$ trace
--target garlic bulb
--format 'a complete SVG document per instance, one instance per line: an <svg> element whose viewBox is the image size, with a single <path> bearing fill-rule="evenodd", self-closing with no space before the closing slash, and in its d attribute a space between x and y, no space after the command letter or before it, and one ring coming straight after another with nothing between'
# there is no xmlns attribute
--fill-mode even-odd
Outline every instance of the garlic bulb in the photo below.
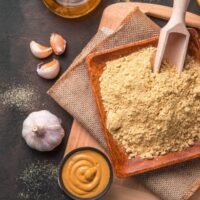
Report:
<svg viewBox="0 0 200 200"><path fill-rule="evenodd" d="M58 60L54 59L53 60L47 63L40 63L37 67L37 71L38 75L44 78L49 79L53 79L59 74L60 70L60 65Z"/></svg>
<svg viewBox="0 0 200 200"><path fill-rule="evenodd" d="M66 42L64 38L60 35L56 33L52 33L50 39L50 43L53 50L56 55L61 55L65 50L66 46Z"/></svg>
<svg viewBox="0 0 200 200"><path fill-rule="evenodd" d="M40 58L45 58L51 55L53 51L51 47L47 47L40 44L34 41L31 41L30 43L30 47L31 51L35 57Z"/></svg>
<svg viewBox="0 0 200 200"><path fill-rule="evenodd" d="M52 150L60 144L64 136L64 131L61 125L61 120L58 118L53 114L46 110L40 110L42 111L33 112L25 119L23 123L22 136L25 140L28 146L39 151L50 151Z"/></svg>

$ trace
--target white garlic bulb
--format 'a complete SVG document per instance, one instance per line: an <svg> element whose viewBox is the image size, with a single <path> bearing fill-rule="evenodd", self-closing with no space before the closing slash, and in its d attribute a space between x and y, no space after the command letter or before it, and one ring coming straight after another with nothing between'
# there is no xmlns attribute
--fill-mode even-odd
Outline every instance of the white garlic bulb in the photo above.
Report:
<svg viewBox="0 0 200 200"><path fill-rule="evenodd" d="M40 110L42 111L33 112L25 119L23 123L22 136L25 140L28 146L39 151L50 151L52 150L60 144L64 136L64 130L61 125L61 120L55 116L55 115L50 112L46 110Z"/></svg>

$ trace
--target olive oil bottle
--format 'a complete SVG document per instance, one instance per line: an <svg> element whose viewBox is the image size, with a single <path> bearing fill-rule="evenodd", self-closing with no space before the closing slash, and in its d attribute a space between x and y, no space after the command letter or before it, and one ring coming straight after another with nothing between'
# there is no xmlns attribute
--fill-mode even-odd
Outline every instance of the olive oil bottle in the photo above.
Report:
<svg viewBox="0 0 200 200"><path fill-rule="evenodd" d="M48 8L53 12L58 15L67 18L77 18L83 16L87 14L97 7L101 0L43 0L43 1Z"/></svg>

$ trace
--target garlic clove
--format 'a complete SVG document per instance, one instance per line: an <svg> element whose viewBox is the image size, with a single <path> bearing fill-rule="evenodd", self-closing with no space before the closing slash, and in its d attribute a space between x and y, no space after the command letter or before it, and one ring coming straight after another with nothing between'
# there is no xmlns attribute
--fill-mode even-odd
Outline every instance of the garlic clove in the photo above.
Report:
<svg viewBox="0 0 200 200"><path fill-rule="evenodd" d="M47 63L42 63L38 64L37 69L37 71L38 75L42 77L43 78L48 79L52 79L57 78L55 77L59 74L60 70L60 64L58 60L54 59L53 60Z"/></svg>
<svg viewBox="0 0 200 200"><path fill-rule="evenodd" d="M51 47L47 47L40 44L34 41L31 41L30 44L30 48L33 55L38 58L45 58L51 55L53 51Z"/></svg>
<svg viewBox="0 0 200 200"><path fill-rule="evenodd" d="M60 35L56 33L52 33L50 39L50 43L53 50L56 55L60 55L65 51L66 47L66 40Z"/></svg>

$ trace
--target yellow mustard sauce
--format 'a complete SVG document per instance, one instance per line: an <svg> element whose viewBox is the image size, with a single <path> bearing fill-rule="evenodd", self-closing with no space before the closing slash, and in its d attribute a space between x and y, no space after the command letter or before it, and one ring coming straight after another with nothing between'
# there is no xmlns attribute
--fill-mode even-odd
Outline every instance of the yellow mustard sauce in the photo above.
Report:
<svg viewBox="0 0 200 200"><path fill-rule="evenodd" d="M85 150L78 152L73 155L67 159L67 160L64 164L62 171L62 178L64 186L70 193L77 197L82 198L92 198L97 196L102 192L103 192L107 185L108 185L110 177L110 171L108 163L102 155L94 151L90 150Z"/></svg>

